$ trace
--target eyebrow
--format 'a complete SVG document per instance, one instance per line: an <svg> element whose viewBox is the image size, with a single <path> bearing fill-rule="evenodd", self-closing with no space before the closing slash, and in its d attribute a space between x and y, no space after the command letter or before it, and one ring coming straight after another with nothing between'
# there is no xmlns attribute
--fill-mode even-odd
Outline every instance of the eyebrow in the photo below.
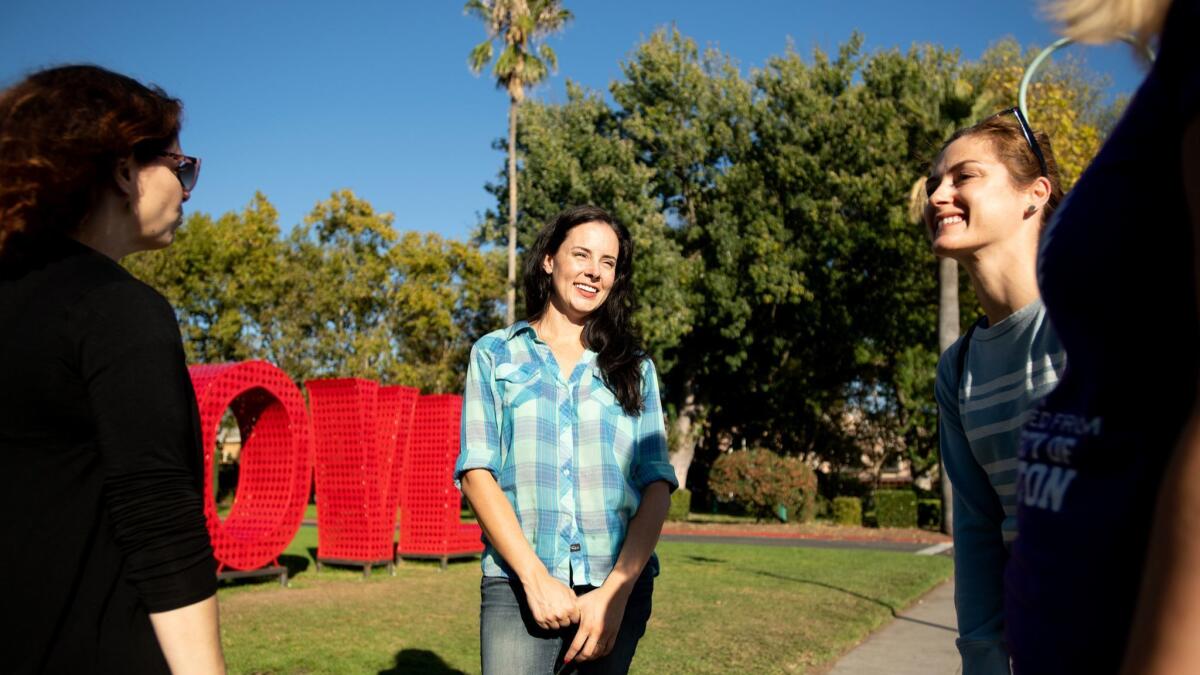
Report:
<svg viewBox="0 0 1200 675"><path fill-rule="evenodd" d="M572 246L572 250L580 250L586 252L589 254L593 253L590 248L578 245ZM601 255L601 260L616 260L615 256L608 255Z"/></svg>
<svg viewBox="0 0 1200 675"><path fill-rule="evenodd" d="M932 181L936 179L940 179L946 173L951 173L960 169L965 165L971 163L983 165L982 160L970 159L965 159L949 167L945 173L937 174L939 173L930 173L927 177L927 181Z"/></svg>

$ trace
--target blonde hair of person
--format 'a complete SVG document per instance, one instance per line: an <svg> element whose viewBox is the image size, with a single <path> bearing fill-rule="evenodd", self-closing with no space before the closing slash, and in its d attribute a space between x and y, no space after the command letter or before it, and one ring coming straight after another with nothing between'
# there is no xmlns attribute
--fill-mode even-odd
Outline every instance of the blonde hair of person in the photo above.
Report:
<svg viewBox="0 0 1200 675"><path fill-rule="evenodd" d="M1109 42L1131 36L1138 45L1144 47L1161 32L1172 0L1052 0L1045 5L1049 15L1062 24L1061 34L1078 42L1095 44Z"/></svg>

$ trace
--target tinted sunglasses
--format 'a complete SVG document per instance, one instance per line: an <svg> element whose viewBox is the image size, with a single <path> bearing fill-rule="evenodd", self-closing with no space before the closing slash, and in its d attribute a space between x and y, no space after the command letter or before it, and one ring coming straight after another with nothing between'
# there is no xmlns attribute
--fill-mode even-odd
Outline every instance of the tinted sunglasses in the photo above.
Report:
<svg viewBox="0 0 1200 675"><path fill-rule="evenodd" d="M1030 149L1036 157L1038 161L1040 169L1040 176L1048 178L1048 169L1043 151L1039 144L1033 131L1029 125L1024 115L1019 107L1013 107L994 114L993 118L1009 114L1013 114L1017 119L1022 133Z"/></svg>
<svg viewBox="0 0 1200 675"><path fill-rule="evenodd" d="M200 171L201 161L199 158L166 151L159 153L160 156L167 157L176 161L176 165L173 169L184 191L191 192L197 183Z"/></svg>

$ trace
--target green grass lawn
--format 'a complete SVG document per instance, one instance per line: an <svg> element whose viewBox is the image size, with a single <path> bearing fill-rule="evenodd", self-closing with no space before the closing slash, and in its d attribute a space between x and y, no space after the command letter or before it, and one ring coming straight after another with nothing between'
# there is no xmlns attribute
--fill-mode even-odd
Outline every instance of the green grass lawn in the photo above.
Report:
<svg viewBox="0 0 1200 675"><path fill-rule="evenodd" d="M867 551L663 542L658 549L663 572L656 582L653 617L633 663L633 673L800 673L828 663L927 590L951 574L952 562L944 557ZM325 568L317 574L309 553L316 545L316 529L304 526L283 559L293 571L292 589L265 582L227 585L220 592L224 644L231 673L478 673L478 559L454 563L443 573L436 563L405 562L394 579L378 568L366 581L359 570Z"/></svg>

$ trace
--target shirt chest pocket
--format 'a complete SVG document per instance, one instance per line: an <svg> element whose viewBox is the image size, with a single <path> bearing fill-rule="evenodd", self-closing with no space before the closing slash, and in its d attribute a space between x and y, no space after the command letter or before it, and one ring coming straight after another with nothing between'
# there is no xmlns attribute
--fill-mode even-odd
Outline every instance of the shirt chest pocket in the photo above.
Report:
<svg viewBox="0 0 1200 675"><path fill-rule="evenodd" d="M626 414L614 393L597 377L593 382L585 404L593 409L589 412L599 420L600 440L603 447L611 450L618 465L624 470L628 468L633 458L635 447L635 431L637 419Z"/></svg>
<svg viewBox="0 0 1200 675"><path fill-rule="evenodd" d="M505 409L514 410L522 406L533 404L540 394L541 384L540 369L533 363L516 364L504 363L496 366L494 374Z"/></svg>

